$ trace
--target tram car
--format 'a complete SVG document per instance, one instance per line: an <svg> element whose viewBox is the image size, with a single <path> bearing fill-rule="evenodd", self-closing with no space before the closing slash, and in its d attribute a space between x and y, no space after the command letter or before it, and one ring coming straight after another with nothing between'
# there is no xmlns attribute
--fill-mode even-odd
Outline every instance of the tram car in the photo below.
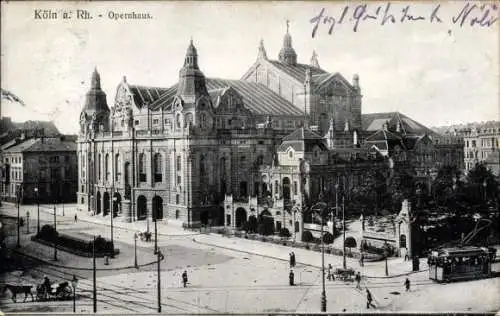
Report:
<svg viewBox="0 0 500 316"><path fill-rule="evenodd" d="M491 276L491 265L495 255L488 248L471 246L444 248L432 251L428 258L429 274L429 278L438 282L451 282L455 281L477 279L486 278Z"/></svg>

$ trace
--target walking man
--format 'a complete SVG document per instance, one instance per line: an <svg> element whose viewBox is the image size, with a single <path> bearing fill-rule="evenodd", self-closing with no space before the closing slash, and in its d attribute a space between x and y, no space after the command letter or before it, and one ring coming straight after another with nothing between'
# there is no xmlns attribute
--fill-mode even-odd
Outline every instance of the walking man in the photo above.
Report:
<svg viewBox="0 0 500 316"><path fill-rule="evenodd" d="M410 291L410 282L409 278L406 278L405 282L404 283L405 287L407 292Z"/></svg>
<svg viewBox="0 0 500 316"><path fill-rule="evenodd" d="M365 266L364 265L364 254L362 253L360 257L360 258L359 262L361 267Z"/></svg>
<svg viewBox="0 0 500 316"><path fill-rule="evenodd" d="M332 272L332 266L330 263L328 266L328 275L327 277L329 281L334 281L334 276Z"/></svg>
<svg viewBox="0 0 500 316"><path fill-rule="evenodd" d="M290 257L291 263L291 267L295 267L296 263L295 255L293 251L291 254L291 259Z"/></svg>
<svg viewBox="0 0 500 316"><path fill-rule="evenodd" d="M186 288L188 280L187 271L185 270L182 275L182 281L184 288Z"/></svg>
<svg viewBox="0 0 500 316"><path fill-rule="evenodd" d="M355 277L356 285L356 289L360 289L361 291L360 281L361 283L361 277L360 272L358 272Z"/></svg>
<svg viewBox="0 0 500 316"><path fill-rule="evenodd" d="M374 309L375 307L372 303L373 299L371 293L368 289L366 289L367 297L367 309L369 309L371 305Z"/></svg>
<svg viewBox="0 0 500 316"><path fill-rule="evenodd" d="M74 218L75 224L77 221L77 215L75 212Z"/></svg>
<svg viewBox="0 0 500 316"><path fill-rule="evenodd" d="M289 263L291 269L293 266L292 257L292 253L289 253Z"/></svg>
<svg viewBox="0 0 500 316"><path fill-rule="evenodd" d="M289 277L289 284L290 286L294 286L294 275L293 270L290 270Z"/></svg>

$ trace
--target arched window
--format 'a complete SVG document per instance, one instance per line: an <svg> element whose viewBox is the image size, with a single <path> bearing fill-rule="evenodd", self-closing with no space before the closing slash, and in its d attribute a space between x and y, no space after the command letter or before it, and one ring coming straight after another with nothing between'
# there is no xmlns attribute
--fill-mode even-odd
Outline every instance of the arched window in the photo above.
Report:
<svg viewBox="0 0 500 316"><path fill-rule="evenodd" d="M118 153L116 154L115 155L115 162L114 167L115 177L115 181L121 181L121 158L119 153Z"/></svg>
<svg viewBox="0 0 500 316"><path fill-rule="evenodd" d="M205 159L204 155L201 155L200 158L199 165L200 175L201 177L205 176L206 171L205 168Z"/></svg>
<svg viewBox="0 0 500 316"><path fill-rule="evenodd" d="M176 167L177 171L181 171L182 162L181 160L181 156L177 156L176 159Z"/></svg>
<svg viewBox="0 0 500 316"><path fill-rule="evenodd" d="M156 153L154 156L153 169L154 167L154 181L157 182L162 182L162 157L160 153Z"/></svg>
<svg viewBox="0 0 500 316"><path fill-rule="evenodd" d="M98 167L97 165L98 173L98 179L101 180L101 176L102 178L101 173L101 154L99 154L98 157Z"/></svg>
<svg viewBox="0 0 500 316"><path fill-rule="evenodd" d="M263 164L264 157L263 155L259 155L257 158L257 165L259 166Z"/></svg>
<svg viewBox="0 0 500 316"><path fill-rule="evenodd" d="M110 156L111 155L107 154L105 156L105 171L106 181L109 181L110 179L110 175L111 171L110 166Z"/></svg>
<svg viewBox="0 0 500 316"><path fill-rule="evenodd" d="M144 153L140 153L139 156L138 166L139 172L139 181L142 182L146 182L146 168L145 159L145 155Z"/></svg>
<svg viewBox="0 0 500 316"><path fill-rule="evenodd" d="M179 112L176 116L176 124L177 128L181 128L182 125L181 124L182 117L180 113Z"/></svg>

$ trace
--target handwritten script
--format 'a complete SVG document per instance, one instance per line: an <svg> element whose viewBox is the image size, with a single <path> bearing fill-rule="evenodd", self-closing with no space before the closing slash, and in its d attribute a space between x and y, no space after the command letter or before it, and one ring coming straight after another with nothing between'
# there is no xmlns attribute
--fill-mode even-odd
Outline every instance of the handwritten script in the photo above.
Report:
<svg viewBox="0 0 500 316"><path fill-rule="evenodd" d="M351 25L353 31L357 33L362 23L375 23L383 26L385 25L401 23L448 23L448 25L457 25L461 27L490 27L497 22L499 8L497 4L472 4L467 2L449 17L445 17L442 11L440 4L436 4L427 14L415 14L415 8L411 5L402 5L387 3L384 5L374 5L362 4L355 6L345 6L335 15L329 14L325 8L322 8L317 15L309 20L313 27L312 32L313 39L318 34L320 25L325 25L328 29L329 36L334 32L335 28L343 24Z"/></svg>

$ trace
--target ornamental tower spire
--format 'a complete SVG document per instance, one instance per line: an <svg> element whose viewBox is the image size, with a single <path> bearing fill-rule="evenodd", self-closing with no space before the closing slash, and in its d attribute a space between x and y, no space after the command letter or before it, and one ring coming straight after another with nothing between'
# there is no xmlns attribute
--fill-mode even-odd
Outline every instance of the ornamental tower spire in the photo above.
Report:
<svg viewBox="0 0 500 316"><path fill-rule="evenodd" d="M314 49L312 55L310 62L310 65L317 68L321 68L320 67L318 60L318 57Z"/></svg>
<svg viewBox="0 0 500 316"><path fill-rule="evenodd" d="M296 65L297 63L297 55L295 51L292 46L292 39L290 34L289 33L289 20L287 20L286 23L286 29L287 27L286 33L283 40L283 45L281 49L279 55L279 61L288 65Z"/></svg>
<svg viewBox="0 0 500 316"><path fill-rule="evenodd" d="M199 96L204 95L208 96L208 94L205 82L205 77L199 68L198 63L198 58L197 51L193 43L193 41L191 38L185 57L184 64L179 73L179 82L177 90L177 95L182 97L184 101L189 103L193 103L197 100Z"/></svg>
<svg viewBox="0 0 500 316"><path fill-rule="evenodd" d="M259 45L258 59L267 59L267 54L264 45L263 39L261 39Z"/></svg>

